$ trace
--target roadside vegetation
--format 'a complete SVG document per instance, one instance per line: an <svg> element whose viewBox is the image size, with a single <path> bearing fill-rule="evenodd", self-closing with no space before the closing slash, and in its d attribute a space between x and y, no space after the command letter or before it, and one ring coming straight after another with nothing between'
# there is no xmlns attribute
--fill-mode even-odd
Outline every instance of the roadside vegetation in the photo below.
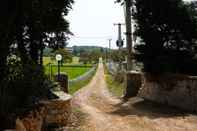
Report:
<svg viewBox="0 0 197 131"><path fill-rule="evenodd" d="M79 62L79 58L78 57L74 57L71 59L73 60L69 62L71 63L62 63L60 67L60 72L64 73L68 75L69 79L73 79L78 77L82 75L88 71L92 68L92 64L84 64ZM57 75L58 70L57 61L56 61L51 57L45 57L44 56L43 61L45 63L44 67L45 69L45 73L47 76L51 76L53 77L56 73Z"/></svg>
<svg viewBox="0 0 197 131"><path fill-rule="evenodd" d="M114 75L110 74L110 72L108 70L106 64L104 67L105 71L104 69L105 73L105 78L107 85L107 86L109 90L112 94L113 95L119 97L123 96L124 90L124 82L117 79L119 78L116 77L122 77L117 75L119 74Z"/></svg>
<svg viewBox="0 0 197 131"><path fill-rule="evenodd" d="M66 47L68 38L71 33L69 29L69 23L66 19L68 14L72 7L74 0L61 0L55 1L47 0L41 1L35 0L27 1L19 0L21 1L3 0L0 6L1 11L0 34L0 103L0 130L11 129L15 127L15 119L21 115L21 114L25 114L27 110L31 110L33 106L41 100L51 99L50 96L51 92L50 91L52 82L48 80L44 72L43 62L44 50L46 48L50 48L55 51L56 50Z"/></svg>
<svg viewBox="0 0 197 131"><path fill-rule="evenodd" d="M69 94L74 94L75 93L83 87L87 85L92 79L96 72L96 69L93 74L92 72L92 75L91 75L84 80L83 80L76 82L73 83L69 85Z"/></svg>
<svg viewBox="0 0 197 131"><path fill-rule="evenodd" d="M98 53L94 55L94 59L93 57L93 53L92 55L89 53L87 52L91 52L96 49L95 48L96 47L89 47L88 50L87 50L80 52L79 50L78 55L78 56L75 55L76 51L73 51L71 54L68 52L61 50L59 52L63 57L63 59L70 59L70 56L72 56L72 59L70 60L63 60L60 67L60 72L67 74L70 81L71 80L76 79L81 76L87 72L95 66L98 62L98 60L101 55ZM45 70L45 74L50 78L53 80L54 75L57 74L58 70L57 61L56 61L54 56L55 56L53 52L48 51L44 58L43 56L43 63ZM91 75L87 77L83 80L71 82L69 85L69 94L73 94L83 87L87 85L92 79L96 71L96 69ZM84 49L83 47L79 47L81 50L81 48ZM97 48L100 49L98 46Z"/></svg>
<svg viewBox="0 0 197 131"><path fill-rule="evenodd" d="M136 23L136 30L135 35L141 38L136 45L136 52L138 52L135 57L137 61L142 62L144 66L143 71L153 74L173 73L177 73L193 75L197 75L197 58L196 56L197 52L196 48L197 34L197 1L190 2L192 3L187 3L181 0L164 0L160 1L156 0L136 0L134 6L135 6L134 19Z"/></svg>
<svg viewBox="0 0 197 131"><path fill-rule="evenodd" d="M91 66L74 66L70 65L72 66L61 66L60 69L61 72L67 74L69 78L69 79L73 79L78 77L82 75L88 71L93 67ZM51 65L53 66L49 66L45 67L45 72L49 77L50 73L52 77L53 76L56 74L57 74L58 70L58 67L55 65Z"/></svg>

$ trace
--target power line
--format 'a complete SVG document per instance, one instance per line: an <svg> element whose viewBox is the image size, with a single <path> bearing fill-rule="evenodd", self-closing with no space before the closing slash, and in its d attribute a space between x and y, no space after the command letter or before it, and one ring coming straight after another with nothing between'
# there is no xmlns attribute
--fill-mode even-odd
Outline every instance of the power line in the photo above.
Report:
<svg viewBox="0 0 197 131"><path fill-rule="evenodd" d="M71 38L80 39L105 39L114 38L116 37L106 36L71 36Z"/></svg>

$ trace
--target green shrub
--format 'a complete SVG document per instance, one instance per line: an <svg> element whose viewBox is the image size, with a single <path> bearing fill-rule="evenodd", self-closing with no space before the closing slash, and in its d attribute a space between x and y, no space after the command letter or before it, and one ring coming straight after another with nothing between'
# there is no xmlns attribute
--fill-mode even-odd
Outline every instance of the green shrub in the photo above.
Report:
<svg viewBox="0 0 197 131"><path fill-rule="evenodd" d="M186 74L197 75L197 71L196 66L197 66L196 51L196 43L197 37L196 33L197 33L196 9L189 8L182 0L165 0L161 1L155 0L136 0L135 4L136 8L134 15L134 18L137 24L135 33L141 38L140 45L139 43L136 47L137 52L136 59L144 64L144 71L151 73L164 73L168 72L173 73L181 73Z"/></svg>
<svg viewBox="0 0 197 131"><path fill-rule="evenodd" d="M0 98L1 102L0 104L1 110L1 114L4 113L12 113L17 111L17 112L21 109L25 108L34 104L40 100L41 99L47 99L50 93L49 94L49 90L51 87L51 82L46 79L48 78L44 75L44 71L43 67L32 63L26 64L25 65L20 62L20 60L10 60L8 64L9 66L9 70L7 80L7 84L3 86L5 87L1 89L1 93Z"/></svg>

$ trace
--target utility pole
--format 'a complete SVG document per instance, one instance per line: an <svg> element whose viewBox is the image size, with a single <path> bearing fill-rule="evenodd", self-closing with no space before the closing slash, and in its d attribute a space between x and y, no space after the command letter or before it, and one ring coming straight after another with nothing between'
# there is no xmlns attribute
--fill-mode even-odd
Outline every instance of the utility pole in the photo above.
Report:
<svg viewBox="0 0 197 131"><path fill-rule="evenodd" d="M125 14L126 30L126 37L127 51L128 55L127 56L127 70L132 70L132 52L133 54L132 49L133 44L132 41L132 27L131 23L132 25L131 21L132 20L131 17L132 12L131 14L131 9L133 2L133 0L126 0L124 1L125 7Z"/></svg>
<svg viewBox="0 0 197 131"><path fill-rule="evenodd" d="M122 40L122 28L121 29L122 25L126 25L122 23L116 23L116 24L114 24L114 26L118 26L118 40L117 40L117 45L119 47L123 46L123 45L121 45L121 44L124 44L122 43L123 40ZM119 45L120 44L120 45Z"/></svg>
<svg viewBox="0 0 197 131"><path fill-rule="evenodd" d="M112 39L108 39L109 41L109 64L111 60L110 61L111 57L111 43Z"/></svg>
<svg viewBox="0 0 197 131"><path fill-rule="evenodd" d="M113 24L116 26L117 25L118 27L118 41L117 39L116 43L119 49L119 54L121 58L121 48L122 48L124 43L122 37L122 33L121 26L125 24L118 23L118 24ZM121 65L121 62L122 64L121 59L119 59L119 69L120 71L122 66Z"/></svg>

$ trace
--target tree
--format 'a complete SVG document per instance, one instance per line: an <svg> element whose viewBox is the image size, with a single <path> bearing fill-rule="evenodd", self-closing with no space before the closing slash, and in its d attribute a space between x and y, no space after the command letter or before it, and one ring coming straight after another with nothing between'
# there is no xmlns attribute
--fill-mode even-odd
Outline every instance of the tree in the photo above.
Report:
<svg viewBox="0 0 197 131"><path fill-rule="evenodd" d="M137 29L136 33L141 39L141 44L135 47L139 55L135 55L137 60L143 62L144 66L144 71L153 73L172 72L177 73L196 74L197 70L194 68L197 64L197 61L195 57L196 52L194 47L196 46L197 34L197 22L187 5L181 0L135 0L135 9L134 18L137 24Z"/></svg>
<svg viewBox="0 0 197 131"><path fill-rule="evenodd" d="M44 70L42 64L43 49L48 45L51 47L56 48L64 47L67 43L68 35L71 34L69 30L69 23L65 18L70 10L74 0L60 0L56 1L46 0L2 0L0 6L0 14L1 18L0 27L0 89L0 115L6 115L6 112L10 111L14 111L17 103L10 103L10 99L16 101L22 106L26 106L24 105L33 103L31 102L46 96L48 89L45 83L47 79L44 74ZM17 59L13 60L10 60L10 58L15 55ZM29 101L29 97L31 100ZM25 103L28 101L29 103Z"/></svg>
<svg viewBox="0 0 197 131"><path fill-rule="evenodd" d="M96 51L91 51L89 54L89 58L92 63L98 63L100 57L102 57L102 53L98 50Z"/></svg>
<svg viewBox="0 0 197 131"><path fill-rule="evenodd" d="M125 57L127 54L127 53L126 49L121 49L119 50L112 50L110 54L110 59L111 57L112 61L116 62L120 62L125 61Z"/></svg>
<svg viewBox="0 0 197 131"><path fill-rule="evenodd" d="M90 57L88 52L82 52L81 54L80 52L80 57L79 62L83 62L83 64L86 64L91 62Z"/></svg>
<svg viewBox="0 0 197 131"><path fill-rule="evenodd" d="M65 48L61 49L56 50L53 57L55 57L56 54L61 54L63 58L63 62L70 62L68 63L72 62L72 54L68 52Z"/></svg>

